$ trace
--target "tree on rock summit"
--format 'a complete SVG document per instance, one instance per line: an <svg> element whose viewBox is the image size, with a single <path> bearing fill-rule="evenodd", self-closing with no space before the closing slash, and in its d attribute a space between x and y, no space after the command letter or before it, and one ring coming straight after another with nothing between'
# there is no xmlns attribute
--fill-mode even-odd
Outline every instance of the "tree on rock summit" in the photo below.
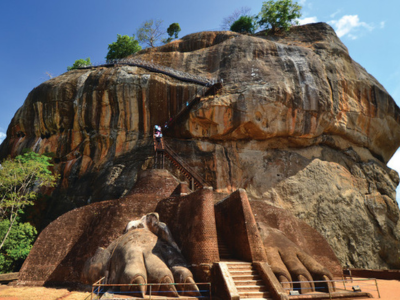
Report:
<svg viewBox="0 0 400 300"><path fill-rule="evenodd" d="M277 1L270 0L263 3L261 10L259 14L259 19L258 23L263 27L268 30L274 31L278 29L278 28L282 28L287 31L293 24L298 24L297 19L302 16L300 11L302 7L296 3L298 2L293 3L292 0L275 0Z"/></svg>
<svg viewBox="0 0 400 300"><path fill-rule="evenodd" d="M232 30L230 29L233 23L238 20L241 16L245 16L249 14L251 10L251 8L246 6L239 9L237 9L231 14L223 19L221 26L221 29L224 30Z"/></svg>
<svg viewBox="0 0 400 300"><path fill-rule="evenodd" d="M235 32L242 33L254 33L257 29L258 27L256 19L254 17L245 15L247 16L242 16L231 25L230 30Z"/></svg>
<svg viewBox="0 0 400 300"><path fill-rule="evenodd" d="M150 47L156 47L159 42L163 40L163 36L165 36L166 32L165 27L163 27L163 20L156 20L150 19L152 20L145 21L142 25L137 31L137 35L138 39L139 42Z"/></svg>
<svg viewBox="0 0 400 300"><path fill-rule="evenodd" d="M131 37L127 35L120 36L122 35L117 34L117 41L112 43L108 45L108 52L106 58L107 61L114 59L117 59L124 58L137 52L141 50L142 49L137 40L136 40L134 35Z"/></svg>
<svg viewBox="0 0 400 300"><path fill-rule="evenodd" d="M179 23L173 23L168 27L167 32L169 36L167 39L163 39L164 44L165 43L168 43L172 41L175 37L176 40L178 37L178 35L181 30Z"/></svg>

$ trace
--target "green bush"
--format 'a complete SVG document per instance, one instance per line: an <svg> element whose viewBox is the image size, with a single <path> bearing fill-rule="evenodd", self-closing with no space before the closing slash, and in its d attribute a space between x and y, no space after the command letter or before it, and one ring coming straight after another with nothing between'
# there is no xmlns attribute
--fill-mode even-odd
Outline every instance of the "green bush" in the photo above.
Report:
<svg viewBox="0 0 400 300"><path fill-rule="evenodd" d="M250 16L242 16L232 24L230 28L231 31L242 33L254 33L257 28L257 24L255 18Z"/></svg>
<svg viewBox="0 0 400 300"><path fill-rule="evenodd" d="M77 69L82 67L91 66L91 63L90 58L85 59L80 59L76 60L72 66L68 66L67 69L69 71L75 69Z"/></svg>
<svg viewBox="0 0 400 300"><path fill-rule="evenodd" d="M0 251L0 273L4 273L15 272L19 271L24 261L28 255L32 247L34 241L36 237L37 233L36 229L29 223L20 223L18 219L12 227L7 239L4 244ZM4 236L9 228L11 222L7 219L0 221L0 237Z"/></svg>
<svg viewBox="0 0 400 300"><path fill-rule="evenodd" d="M138 42L135 38L135 36L129 37L131 36L126 35L120 36L122 35L117 34L117 41L112 43L108 45L108 52L106 58L107 61L114 59L117 59L124 58L137 52L141 50L142 49Z"/></svg>

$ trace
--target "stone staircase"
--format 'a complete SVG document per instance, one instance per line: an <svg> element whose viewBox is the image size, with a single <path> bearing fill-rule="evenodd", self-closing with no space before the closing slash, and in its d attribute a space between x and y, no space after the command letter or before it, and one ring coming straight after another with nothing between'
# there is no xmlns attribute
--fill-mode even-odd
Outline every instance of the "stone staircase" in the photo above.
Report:
<svg viewBox="0 0 400 300"><path fill-rule="evenodd" d="M257 270L253 267L252 263L242 262L226 262L230 274L236 287L238 293L241 299L265 299L272 300L271 295L267 288L263 282L261 277Z"/></svg>

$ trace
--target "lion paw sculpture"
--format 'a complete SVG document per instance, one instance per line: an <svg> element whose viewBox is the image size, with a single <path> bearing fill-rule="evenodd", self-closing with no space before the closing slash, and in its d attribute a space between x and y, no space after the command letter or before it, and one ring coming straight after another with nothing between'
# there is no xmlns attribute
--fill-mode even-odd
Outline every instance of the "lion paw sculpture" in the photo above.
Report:
<svg viewBox="0 0 400 300"><path fill-rule="evenodd" d="M200 292L193 279L193 275L187 266L186 262L174 240L166 224L159 221L159 217L157 213L149 213L140 219L129 222L123 235L109 245L106 249L99 247L94 256L88 260L85 264L83 272L83 280L87 282L94 282L104 276L108 284L134 284L129 286L121 286L121 291L137 291L142 298L145 294L147 289L146 283L152 283L152 292L158 292L159 295L165 295L177 297L178 295L193 296L199 296ZM170 283L177 283L176 287Z"/></svg>

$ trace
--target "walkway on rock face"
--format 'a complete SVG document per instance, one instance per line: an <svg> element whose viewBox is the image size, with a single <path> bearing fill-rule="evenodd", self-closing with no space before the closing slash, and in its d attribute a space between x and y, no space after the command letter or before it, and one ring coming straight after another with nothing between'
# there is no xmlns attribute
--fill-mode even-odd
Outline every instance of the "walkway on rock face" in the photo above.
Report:
<svg viewBox="0 0 400 300"><path fill-rule="evenodd" d="M150 62L144 60L136 59L114 59L110 60L103 64L94 65L86 66L79 67L78 69L88 69L96 67L111 67L123 65L139 67L146 69L150 71L159 73L167 75L175 78L182 81L191 82L205 86L212 86L216 80L214 79L209 79L196 75L181 71L168 67L160 65Z"/></svg>

